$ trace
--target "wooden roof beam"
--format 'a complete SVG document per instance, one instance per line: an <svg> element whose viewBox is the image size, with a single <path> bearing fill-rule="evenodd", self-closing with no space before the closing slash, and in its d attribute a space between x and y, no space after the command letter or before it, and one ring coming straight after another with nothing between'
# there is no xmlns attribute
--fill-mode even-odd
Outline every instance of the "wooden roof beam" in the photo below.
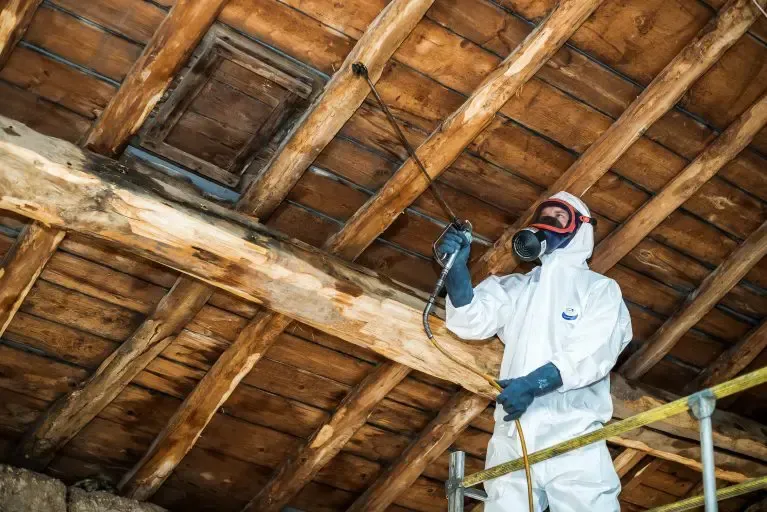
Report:
<svg viewBox="0 0 767 512"><path fill-rule="evenodd" d="M460 390L442 408L437 416L406 449L351 506L346 512L377 512L386 510L402 492L411 486L429 464L433 462L448 448L476 417L480 415L488 406L488 400L465 390Z"/></svg>
<svg viewBox="0 0 767 512"><path fill-rule="evenodd" d="M567 40L603 0L562 0L544 21L487 77L458 110L454 112L415 150L432 179L436 179L492 120L502 107ZM347 259L355 259L411 204L428 188L428 181L411 157L398 170L391 179L349 219L344 228L328 240L325 248Z"/></svg>
<svg viewBox="0 0 767 512"><path fill-rule="evenodd" d="M10 251L6 255L0 270L0 336L2 336L48 261L55 252L65 234L63 231L49 228L38 222L32 222L23 228Z"/></svg>
<svg viewBox="0 0 767 512"><path fill-rule="evenodd" d="M351 74L351 64L360 60L366 63L374 80L379 77L387 60L422 17L434 0L395 0L386 6L368 28L325 89L281 145L266 171L250 186L236 206L239 211L262 217L268 216L283 200L303 172L369 94L367 83ZM184 401L145 455L123 479L120 486L123 493L136 499L147 499L156 491L193 446L210 420L242 378L248 373L271 344L291 322L289 318L271 311L262 311L248 324L235 343L227 349ZM263 496L264 500L286 501L301 489L304 479L314 474L337 453L363 423L353 421L354 414L336 419L342 423L325 442L324 449L299 455L297 462L280 474L270 483L273 494ZM347 399L362 407L374 407L374 403L363 401L390 384L387 380L388 373L382 373L358 394L353 390ZM410 368L395 363L391 370L404 376ZM321 435L328 436L327 428Z"/></svg>
<svg viewBox="0 0 767 512"><path fill-rule="evenodd" d="M638 465L647 455L647 454L639 450L629 448L625 448L613 461L614 467L619 478L622 478Z"/></svg>
<svg viewBox="0 0 767 512"><path fill-rule="evenodd" d="M285 461L275 472L270 480L242 511L280 512L288 503L343 447L364 424L379 402L398 384L408 375L410 368L387 360L379 366L348 394L329 420L315 431L295 456Z"/></svg>
<svg viewBox="0 0 767 512"><path fill-rule="evenodd" d="M655 78L624 112L617 121L613 123L517 221L502 234L492 247L473 264L472 273L475 281L480 281L490 274L501 272L510 272L518 264L511 250L511 239L517 231L529 223L539 203L559 191L567 191L578 196L582 195L607 172L610 168L652 124L672 108L691 85L701 76L749 29L758 14L751 0L730 0L709 23Z"/></svg>
<svg viewBox="0 0 767 512"><path fill-rule="evenodd" d="M261 310L242 331L231 346L225 351L188 396L142 458L124 477L118 486L123 495L139 500L146 500L154 494L196 442L206 425L242 379L248 374L255 364L287 326L293 321L289 317Z"/></svg>
<svg viewBox="0 0 767 512"><path fill-rule="evenodd" d="M763 320L761 324L750 332L747 336L721 354L688 388L691 391L712 386L726 381L735 377L751 363L767 346L767 321Z"/></svg>
<svg viewBox="0 0 767 512"><path fill-rule="evenodd" d="M0 69L2 69L19 41L21 40L29 26L42 0L7 0L0 13Z"/></svg>
<svg viewBox="0 0 767 512"><path fill-rule="evenodd" d="M177 0L123 81L120 88L85 137L84 145L97 153L110 156L120 153L132 134L136 133L168 87L172 79L188 59L194 49L216 19L227 0Z"/></svg>
<svg viewBox="0 0 767 512"><path fill-rule="evenodd" d="M630 379L638 379L646 373L672 349L679 339L716 305L723 296L744 277L747 272L767 253L767 222L765 222L750 236L690 294L683 305L633 354L629 358L620 368L620 373Z"/></svg>
<svg viewBox="0 0 767 512"><path fill-rule="evenodd" d="M638 210L626 221L603 240L596 248L590 267L597 272L604 273L616 264L665 219L691 197L723 167L747 146L758 132L767 124L767 93L754 103L692 162L666 185L662 190Z"/></svg>
<svg viewBox="0 0 767 512"><path fill-rule="evenodd" d="M25 433L15 449L13 457L17 465L41 471L49 464L59 450L95 417L158 355L173 341L175 337L206 303L214 288L196 280L182 276L161 300L153 311L120 347L101 363L97 370L73 391L63 396L52 404Z"/></svg>
<svg viewBox="0 0 767 512"><path fill-rule="evenodd" d="M434 0L395 0L388 4L372 22L319 96L303 115L283 141L263 172L253 181L243 195L244 200L240 210L262 219L271 215L298 181L304 172L365 100L370 92L367 82L353 73L352 64L359 62L365 63L372 83L378 81L388 60L428 10Z"/></svg>
<svg viewBox="0 0 767 512"><path fill-rule="evenodd" d="M491 400L496 391L481 378L446 359L424 339L421 322L423 301L390 281L310 247L281 237L236 212L195 210L192 200L186 206L164 188L133 184L134 175L111 160L84 151L64 141L41 135L13 120L0 116L0 164L4 170L0 175L0 208L61 228L85 234L121 246L135 254L179 270L247 300L267 305L276 311L417 370L460 385ZM432 327L437 340L460 359L469 361L488 373L498 373L503 349L498 341L480 344L467 344L449 335L442 321L434 317ZM614 407L645 407L647 400L628 400L614 394ZM663 434L662 442L649 447L661 451L672 442ZM720 431L720 421L714 420L714 431Z"/></svg>

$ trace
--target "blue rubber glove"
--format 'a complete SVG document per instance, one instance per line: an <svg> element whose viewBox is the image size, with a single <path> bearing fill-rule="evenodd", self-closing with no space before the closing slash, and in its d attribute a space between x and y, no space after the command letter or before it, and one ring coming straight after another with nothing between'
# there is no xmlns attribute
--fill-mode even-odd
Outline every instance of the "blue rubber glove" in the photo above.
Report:
<svg viewBox="0 0 767 512"><path fill-rule="evenodd" d="M455 261L446 278L445 284L451 303L456 307L464 306L470 303L473 297L473 290L470 273L467 264L470 252L470 242L464 234L452 227L443 237L437 250L443 254L449 254L458 253Z"/></svg>
<svg viewBox="0 0 767 512"><path fill-rule="evenodd" d="M508 414L504 417L504 421L513 421L519 418L533 402L534 398L542 396L561 387L563 383L559 371L555 365L550 362L523 377L497 381L504 390L497 396L496 401L502 405L504 410Z"/></svg>

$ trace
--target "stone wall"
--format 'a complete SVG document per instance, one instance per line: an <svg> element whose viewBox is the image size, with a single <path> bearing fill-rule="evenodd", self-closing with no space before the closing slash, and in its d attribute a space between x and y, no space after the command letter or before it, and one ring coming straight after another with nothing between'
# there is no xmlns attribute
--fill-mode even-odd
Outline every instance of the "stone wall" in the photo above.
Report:
<svg viewBox="0 0 767 512"><path fill-rule="evenodd" d="M113 495L107 492L97 491L90 492L74 487L67 488L61 481L48 476L0 464L0 512L162 512L166 509L147 503L142 503Z"/></svg>

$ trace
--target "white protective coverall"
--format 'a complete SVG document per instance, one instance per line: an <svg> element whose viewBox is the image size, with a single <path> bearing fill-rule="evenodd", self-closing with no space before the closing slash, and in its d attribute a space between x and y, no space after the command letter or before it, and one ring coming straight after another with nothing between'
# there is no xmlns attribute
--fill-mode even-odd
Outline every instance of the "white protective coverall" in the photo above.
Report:
<svg viewBox="0 0 767 512"><path fill-rule="evenodd" d="M613 416L608 374L632 336L631 321L618 284L613 280L590 270L586 262L593 252L594 234L592 225L583 223L567 246L542 257L542 265L527 274L488 277L474 289L474 296L470 304L456 309L448 299L447 328L463 339L482 340L497 334L505 345L499 379L522 377L550 361L559 369L563 384L558 390L537 398L520 419L529 452L534 452L599 428ZM532 467L535 507L538 512L549 506L552 512L618 512L620 484L605 442L591 445L537 464ZM518 471L484 483L490 500L485 503L485 512L527 511L527 487L524 471ZM486 468L521 457L521 449L515 423L503 421L504 411L500 404L496 404L494 433L488 445ZM591 215L584 202L567 193L561 192L552 197L566 201L584 215Z"/></svg>

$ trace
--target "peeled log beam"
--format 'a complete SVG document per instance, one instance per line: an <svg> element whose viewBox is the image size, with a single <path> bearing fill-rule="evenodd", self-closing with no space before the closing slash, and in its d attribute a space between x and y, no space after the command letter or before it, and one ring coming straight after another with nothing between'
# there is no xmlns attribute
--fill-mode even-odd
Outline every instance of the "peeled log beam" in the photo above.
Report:
<svg viewBox="0 0 767 512"><path fill-rule="evenodd" d="M250 371L263 354L291 321L288 317L261 310L239 335L230 348L224 352L184 402L186 406L181 408L156 438L142 459L123 479L119 486L121 493L133 499L144 500L153 494L171 473L193 445L221 404L226 400L237 385Z"/></svg>
<svg viewBox="0 0 767 512"><path fill-rule="evenodd" d="M16 447L14 458L18 465L41 471L48 465L58 451L96 416L160 353L172 342L175 337L206 303L213 290L209 285L181 276L151 314L131 336L101 364L94 374L75 390L56 401L30 428Z"/></svg>
<svg viewBox="0 0 767 512"><path fill-rule="evenodd" d="M603 0L563 0L541 24L488 76L459 109L449 116L416 151L431 179L436 179L461 153L480 132L489 124L500 109L566 41ZM414 160L410 157L381 190L356 212L342 230L329 239L326 248L347 259L353 259L359 256L382 232L386 230L401 212L421 195L429 184Z"/></svg>
<svg viewBox="0 0 767 512"><path fill-rule="evenodd" d="M495 390L479 377L446 359L425 340L421 325L421 313L424 302L396 284L360 267L344 262L298 242L286 240L233 211L228 218L223 211L214 214L189 209L129 181L135 175L112 160L83 151L69 143L41 135L15 121L0 116L0 166L0 207L54 226L96 237L120 246L138 255L177 269L250 301L261 303L295 319L417 370L460 385L489 399L495 398ZM432 328L438 341L459 358L491 374L498 374L503 349L498 341L469 344L453 338L438 318L432 318ZM612 396L616 407L622 402L621 396ZM662 451L663 443L652 447Z"/></svg>
<svg viewBox="0 0 767 512"><path fill-rule="evenodd" d="M621 435L619 438L608 438L609 443L642 451L657 458L681 464L697 471L702 472L700 445L696 440L683 440L670 438L649 428L640 428ZM739 483L753 478L767 475L767 465L741 456L715 451L715 470L717 479L735 483Z"/></svg>
<svg viewBox="0 0 767 512"><path fill-rule="evenodd" d="M714 412L713 420L716 426L713 433L714 446L767 462L767 429L758 422L741 417L729 412L718 409ZM674 394L629 382L619 374L611 373L611 391L614 407L613 418L624 419L680 398ZM699 422L689 414L680 414L652 424L652 429L688 439L696 439L699 434Z"/></svg>
<svg viewBox="0 0 767 512"><path fill-rule="evenodd" d="M622 478L647 456L647 454L641 451L630 448L626 448L613 460L614 467L620 479Z"/></svg>
<svg viewBox="0 0 767 512"><path fill-rule="evenodd" d="M471 268L475 280L480 281L490 274L513 270L518 263L514 258L511 249L511 239L516 232L530 221L539 203L559 191L567 191L578 196L582 195L607 172L610 168L649 127L675 105L688 88L714 64L749 28L758 14L751 0L730 0L719 12L718 16L707 24L693 41L686 46L655 78L621 115L567 170L496 242Z"/></svg>
<svg viewBox="0 0 767 512"><path fill-rule="evenodd" d="M631 216L624 224L614 231L597 246L590 267L597 272L604 273L616 264L656 227L694 194L724 166L746 147L754 137L767 123L767 93L752 105L694 160L656 195Z"/></svg>
<svg viewBox="0 0 767 512"><path fill-rule="evenodd" d="M726 381L736 376L750 364L767 346L767 321L762 321L761 325L748 334L745 338L731 347L717 358L699 377L689 388L693 389L709 387Z"/></svg>
<svg viewBox="0 0 767 512"><path fill-rule="evenodd" d="M118 91L91 129L85 140L85 146L100 154L111 155L119 153L128 140L141 126L146 118L160 99L177 72L181 68L217 17L227 0L177 0L158 28L138 59L133 65Z"/></svg>
<svg viewBox="0 0 767 512"><path fill-rule="evenodd" d="M42 0L6 0L5 4L0 12L0 70L5 65L13 50L21 39L26 31L34 15Z"/></svg>
<svg viewBox="0 0 767 512"><path fill-rule="evenodd" d="M394 0L386 6L370 25L323 91L283 141L265 169L244 193L240 210L259 218L266 218L274 211L297 182L303 173L333 138L363 102L370 92L367 81L352 72L352 63L361 62L365 64L372 82L377 82L387 61L421 19L434 0Z"/></svg>
<svg viewBox="0 0 767 512"><path fill-rule="evenodd" d="M334 457L365 422L379 402L398 384L406 377L410 369L399 364L391 362L385 362L376 369L347 396L330 419L312 435L296 456L285 461L255 498L245 507L244 511L275 512L282 510L295 495Z"/></svg>
<svg viewBox="0 0 767 512"><path fill-rule="evenodd" d="M37 222L33 222L25 227L19 235L15 243L5 258L3 264L0 268L0 336L2 336L48 261L55 251L64 236L64 232L49 228Z"/></svg>
<svg viewBox="0 0 767 512"><path fill-rule="evenodd" d="M488 400L462 389L455 394L447 404L441 409L439 414L409 446L401 455L354 503L346 512L374 512L386 510L402 492L411 486L429 464L433 462L446 450L474 419L488 407Z"/></svg>
<svg viewBox="0 0 767 512"><path fill-rule="evenodd" d="M725 294L744 277L747 272L767 253L767 222L765 222L750 236L713 272L708 276L695 291L690 294L681 308L672 315L620 368L620 373L629 379L637 379L641 377L671 350L678 340L718 303Z"/></svg>

